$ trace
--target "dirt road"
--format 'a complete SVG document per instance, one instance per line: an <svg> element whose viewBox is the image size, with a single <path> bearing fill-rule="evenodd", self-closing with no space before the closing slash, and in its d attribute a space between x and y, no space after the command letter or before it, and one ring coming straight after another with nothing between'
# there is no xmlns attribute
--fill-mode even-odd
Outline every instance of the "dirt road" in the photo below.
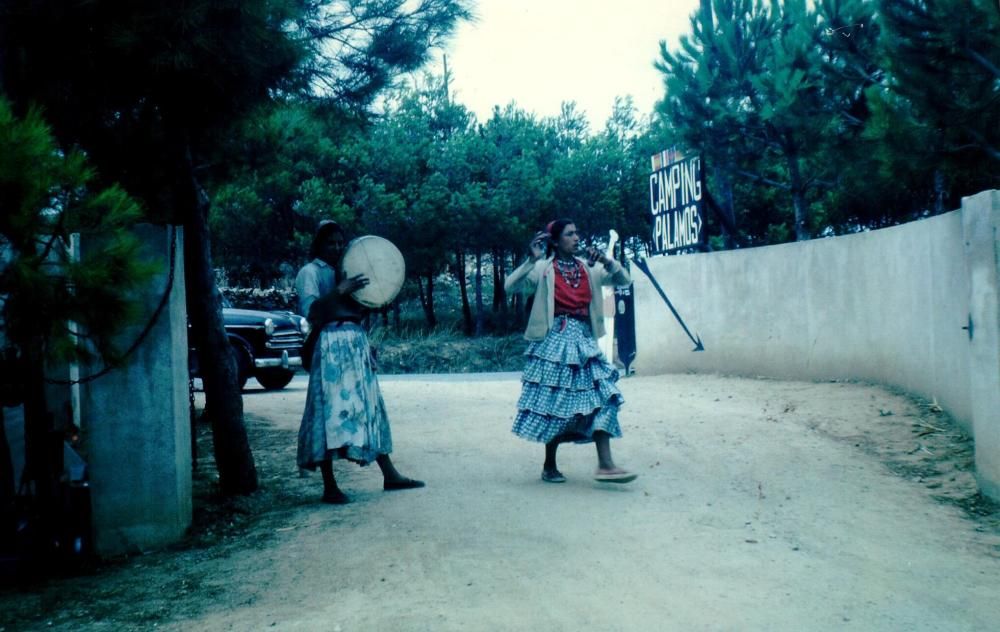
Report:
<svg viewBox="0 0 1000 632"><path fill-rule="evenodd" d="M242 532L212 544L150 555L68 585L77 602L48 593L29 596L54 612L22 629L119 630L129 620L139 629L182 630L899 630L996 630L1000 619L1000 531L996 515L971 519L963 508L975 510L967 439L928 407L877 387L844 383L804 383L688 375L628 378L620 383L627 402L620 418L626 437L613 443L617 462L642 474L636 482L622 487L595 483L593 446L561 447L560 466L569 482L559 485L540 482L542 449L508 433L520 384L513 378L452 382L385 379L383 389L393 426L396 463L404 473L427 480L425 490L382 493L377 469L338 465L342 486L354 502L338 507L320 505L320 477L297 478L293 445L306 390L297 384L278 394L249 393L245 399L264 485L281 505Z"/></svg>

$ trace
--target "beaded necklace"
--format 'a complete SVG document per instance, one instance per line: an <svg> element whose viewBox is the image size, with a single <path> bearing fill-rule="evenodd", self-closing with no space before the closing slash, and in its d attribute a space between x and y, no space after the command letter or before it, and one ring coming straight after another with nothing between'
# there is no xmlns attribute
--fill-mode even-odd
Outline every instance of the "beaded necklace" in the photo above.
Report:
<svg viewBox="0 0 1000 632"><path fill-rule="evenodd" d="M575 259L568 261L564 261L556 257L555 261L557 269L565 281L571 288L575 289L579 287L581 282L582 274L579 264Z"/></svg>

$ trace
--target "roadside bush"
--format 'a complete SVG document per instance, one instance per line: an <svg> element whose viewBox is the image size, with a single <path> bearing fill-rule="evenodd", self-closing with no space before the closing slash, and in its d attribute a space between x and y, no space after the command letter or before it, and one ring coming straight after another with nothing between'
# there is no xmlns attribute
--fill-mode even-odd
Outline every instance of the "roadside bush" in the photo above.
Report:
<svg viewBox="0 0 1000 632"><path fill-rule="evenodd" d="M404 330L399 332L378 326L372 331L371 342L378 349L379 371L386 374L409 373L468 373L479 372L520 371L523 367L523 354L526 343L520 334L501 336L466 337L454 328L440 328L430 333L424 333L417 330Z"/></svg>
<svg viewBox="0 0 1000 632"><path fill-rule="evenodd" d="M465 336L461 330L461 312L456 291L452 293L441 291L437 292L439 326L428 332L418 297L402 295L397 315L373 315L371 319L370 340L379 352L379 372L387 374L414 373L458 373L520 371L523 367L522 355L526 345L521 332L505 333L501 331L476 338ZM293 289L224 288L220 291L234 308L297 312L297 295Z"/></svg>
<svg viewBox="0 0 1000 632"><path fill-rule="evenodd" d="M256 288L239 288L221 287L220 291L222 295L232 306L237 308L270 311L286 311L297 312L297 295L293 289L286 290L275 288L260 289Z"/></svg>

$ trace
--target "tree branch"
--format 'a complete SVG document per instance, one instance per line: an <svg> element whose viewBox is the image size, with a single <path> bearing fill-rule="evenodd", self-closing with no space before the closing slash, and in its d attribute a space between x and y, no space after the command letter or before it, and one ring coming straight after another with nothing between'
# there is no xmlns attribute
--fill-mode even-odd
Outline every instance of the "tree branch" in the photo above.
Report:
<svg viewBox="0 0 1000 632"><path fill-rule="evenodd" d="M989 60L977 51L967 47L964 50L971 59L993 74L996 79L1000 79L1000 69Z"/></svg>
<svg viewBox="0 0 1000 632"><path fill-rule="evenodd" d="M50 237L44 247L42 253L40 253L39 260L43 261L47 259L57 240L65 244L64 234L66 214L69 212L68 206L68 202L63 201L63 207L58 215L57 223Z"/></svg>
<svg viewBox="0 0 1000 632"><path fill-rule="evenodd" d="M860 126L864 125L864 121L852 115L846 111L841 111L840 114L850 123L855 125Z"/></svg>
<svg viewBox="0 0 1000 632"><path fill-rule="evenodd" d="M967 126L963 126L963 129L975 139L980 144L977 146L984 150L989 156L995 160L1000 161L1000 150L999 150L991 145L988 140L977 131Z"/></svg>
<svg viewBox="0 0 1000 632"><path fill-rule="evenodd" d="M752 179L753 181L762 183L783 190L791 190L791 186L762 176L741 170L735 168L734 173Z"/></svg>

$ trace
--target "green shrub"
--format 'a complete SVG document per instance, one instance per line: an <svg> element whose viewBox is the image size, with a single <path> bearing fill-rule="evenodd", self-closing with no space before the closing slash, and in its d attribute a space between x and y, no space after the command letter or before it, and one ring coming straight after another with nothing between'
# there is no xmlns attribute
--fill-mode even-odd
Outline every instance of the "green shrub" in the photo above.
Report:
<svg viewBox="0 0 1000 632"><path fill-rule="evenodd" d="M371 342L378 349L379 371L386 374L415 373L464 373L520 371L523 367L523 354L526 343L521 334L498 336L467 337L453 327L443 327L429 333L416 329L393 330L377 326L371 333Z"/></svg>

